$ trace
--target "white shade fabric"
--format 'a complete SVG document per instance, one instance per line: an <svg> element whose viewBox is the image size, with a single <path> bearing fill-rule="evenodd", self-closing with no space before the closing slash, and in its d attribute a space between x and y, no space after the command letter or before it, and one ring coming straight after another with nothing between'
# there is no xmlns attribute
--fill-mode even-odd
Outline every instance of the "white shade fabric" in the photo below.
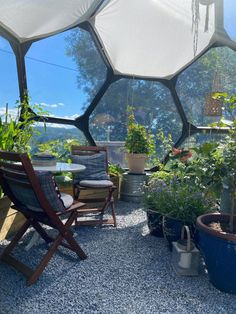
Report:
<svg viewBox="0 0 236 314"><path fill-rule="evenodd" d="M101 1L102 0L6 0L0 0L0 27L6 30L17 39L21 42L23 42L51 35L60 32L88 19Z"/></svg>
<svg viewBox="0 0 236 314"><path fill-rule="evenodd" d="M217 0L201 0L197 1L187 0L6 0L0 0L0 34L16 39L20 43L29 42L55 34L86 21L91 24L101 44L102 49L115 74L119 74L144 78L171 78L185 67L202 53L224 33L221 19L215 13Z"/></svg>
<svg viewBox="0 0 236 314"><path fill-rule="evenodd" d="M204 31L205 25L206 5L199 5L199 17L197 33L195 36L194 32L192 18L192 1L188 0L126 0L111 0L95 17L92 22L115 72L114 73L145 77L158 77L163 78L171 76L177 72L187 64L198 54L208 46L215 30L214 19L214 5L209 5L208 30ZM195 52L194 39L197 41L197 49Z"/></svg>

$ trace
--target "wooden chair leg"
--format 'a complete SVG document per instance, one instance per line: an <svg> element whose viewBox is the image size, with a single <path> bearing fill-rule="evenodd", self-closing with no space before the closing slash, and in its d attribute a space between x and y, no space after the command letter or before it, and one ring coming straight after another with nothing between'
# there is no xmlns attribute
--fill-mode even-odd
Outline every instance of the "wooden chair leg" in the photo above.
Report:
<svg viewBox="0 0 236 314"><path fill-rule="evenodd" d="M14 237L7 247L6 247L1 255L0 259L4 259L4 257L10 254L17 244L22 237L30 226L31 224L30 220L28 218L26 221L19 230Z"/></svg>
<svg viewBox="0 0 236 314"><path fill-rule="evenodd" d="M115 208L114 200L111 201L112 213L114 223L114 227L117 227L116 215Z"/></svg>
<svg viewBox="0 0 236 314"><path fill-rule="evenodd" d="M47 253L45 254L40 262L33 273L28 279L27 284L30 285L36 282L39 277L45 268L55 252L62 241L63 239L62 235L58 235L56 239L52 244L49 249Z"/></svg>
<svg viewBox="0 0 236 314"><path fill-rule="evenodd" d="M33 221L32 221L31 225L32 223L32 225L39 234L45 241L47 243L49 243L53 241L53 238L48 235L47 233L39 223L35 220Z"/></svg>
<svg viewBox="0 0 236 314"><path fill-rule="evenodd" d="M40 262L33 273L28 279L27 284L30 285L36 282L39 277L49 262L56 250L57 250L58 246L63 244L62 242L65 238L69 245L70 246L65 246L68 248L72 250L83 260L87 258L86 254L84 252L80 246L78 244L73 237L73 233L71 232L66 232L64 236L60 234L56 237L55 241L52 243L49 249Z"/></svg>
<svg viewBox="0 0 236 314"><path fill-rule="evenodd" d="M88 226L107 225L114 225L115 228L117 226L115 208L113 196L113 191L114 193L115 188L110 188L108 192L108 194L101 208L97 208L87 209L86 212L80 211L75 219L75 222L76 226ZM101 215L96 219L84 220L78 220L78 217L86 216L88 214L96 214L96 213ZM103 217L109 206L111 206L112 212L112 219L104 219Z"/></svg>

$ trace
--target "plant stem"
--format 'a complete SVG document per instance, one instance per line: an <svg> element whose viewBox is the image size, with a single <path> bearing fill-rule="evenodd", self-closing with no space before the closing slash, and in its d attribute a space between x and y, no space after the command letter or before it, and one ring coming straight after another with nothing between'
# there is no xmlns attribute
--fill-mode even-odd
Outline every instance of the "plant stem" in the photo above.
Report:
<svg viewBox="0 0 236 314"><path fill-rule="evenodd" d="M233 183L231 193L231 210L230 217L229 226L230 232L232 232L233 234L234 226L234 205L235 201L234 203L235 197L235 186Z"/></svg>

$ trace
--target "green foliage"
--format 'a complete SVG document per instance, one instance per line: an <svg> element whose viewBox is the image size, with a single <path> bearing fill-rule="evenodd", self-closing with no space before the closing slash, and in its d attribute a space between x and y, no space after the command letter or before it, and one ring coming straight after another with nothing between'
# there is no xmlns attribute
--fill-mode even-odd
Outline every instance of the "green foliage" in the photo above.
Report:
<svg viewBox="0 0 236 314"><path fill-rule="evenodd" d="M169 132L166 136L162 128L159 128L156 134L156 140L158 141L159 145L159 149L162 153L164 155L168 154L172 149L172 148L174 145L173 138L172 140L172 136Z"/></svg>
<svg viewBox="0 0 236 314"><path fill-rule="evenodd" d="M145 126L138 124L135 120L134 114L133 111L133 107L128 107L128 129L127 136L125 142L125 147L129 153L146 154L150 156L151 155L155 153L155 144L154 140L153 135L148 132L145 127Z"/></svg>
<svg viewBox="0 0 236 314"><path fill-rule="evenodd" d="M214 93L214 97L223 101L224 105L224 110L229 118L230 120L223 118L219 121L220 126L228 127L229 131L224 143L219 144L219 149L221 149L222 154L222 158L223 176L227 176L229 180L231 185L235 188L236 184L236 157L235 159L236 153L236 116L235 112L236 106L236 94L220 93Z"/></svg>
<svg viewBox="0 0 236 314"><path fill-rule="evenodd" d="M80 143L75 139L69 139L61 140L57 139L59 140L52 140L44 143L38 144L38 151L41 152L47 152L55 156L58 161L71 162L70 158L71 152L71 146L74 145L80 145Z"/></svg>
<svg viewBox="0 0 236 314"><path fill-rule="evenodd" d="M9 113L8 110L8 105L6 105L6 111L4 119L0 117L0 149L8 151L23 152L30 152L30 142L35 132L34 126L34 122L33 118L36 114L32 111L37 111L41 115L41 108L37 105L31 106L30 108L27 97L22 103L18 104L17 109L18 113L14 119Z"/></svg>
<svg viewBox="0 0 236 314"><path fill-rule="evenodd" d="M125 171L117 164L109 163L108 168L108 172L110 175L117 176L121 176Z"/></svg>
<svg viewBox="0 0 236 314"><path fill-rule="evenodd" d="M161 179L156 175L152 177L145 191L144 198L144 203L147 208L151 208L166 216L182 220L186 223L195 223L196 219L199 215L203 214L212 210L213 204L212 200L204 194L202 190L197 186L190 181L188 177L176 177L175 173L170 173L166 175L165 174L164 179ZM163 177L163 172L160 176Z"/></svg>
<svg viewBox="0 0 236 314"><path fill-rule="evenodd" d="M45 113L39 105L29 105L29 100L26 96L24 100L21 104L17 100L17 114L15 118L9 114L8 109L8 104L6 104L6 111L4 117L0 117L0 150L19 152L25 152L30 153L31 143L33 135L38 132L33 127L35 122L33 119L36 113L41 115ZM0 190L0 196L2 193Z"/></svg>

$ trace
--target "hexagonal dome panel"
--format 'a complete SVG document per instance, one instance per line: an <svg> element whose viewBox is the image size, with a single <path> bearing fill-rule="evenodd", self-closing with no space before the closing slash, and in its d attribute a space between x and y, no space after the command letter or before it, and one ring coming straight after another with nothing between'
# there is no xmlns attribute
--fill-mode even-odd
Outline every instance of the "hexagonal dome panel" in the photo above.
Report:
<svg viewBox="0 0 236 314"><path fill-rule="evenodd" d="M100 10L91 21L98 36L101 42L105 53L111 64L115 74L121 74L133 76L160 78L170 78L187 65L187 64L210 45L215 29L215 6L214 1L197 1L194 7L192 1L186 0L128 0L110 0Z"/></svg>

